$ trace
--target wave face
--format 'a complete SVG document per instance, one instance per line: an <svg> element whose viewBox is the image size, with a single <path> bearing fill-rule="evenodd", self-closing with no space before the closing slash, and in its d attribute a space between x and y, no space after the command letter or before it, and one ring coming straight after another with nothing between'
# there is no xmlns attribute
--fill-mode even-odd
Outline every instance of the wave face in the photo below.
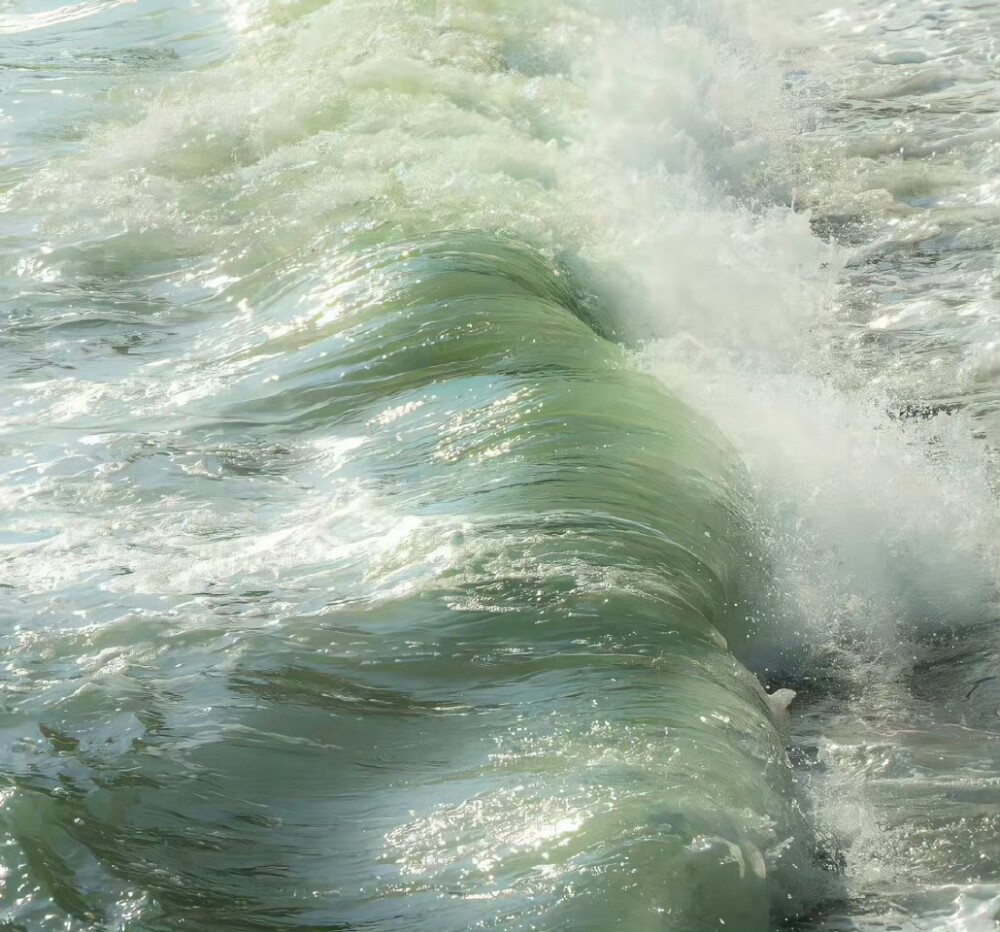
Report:
<svg viewBox="0 0 1000 932"><path fill-rule="evenodd" d="M989 5L852 2L836 11L762 0L250 0L90 0L58 6L15 0L0 15L7 67L0 71L0 509L0 924L20 932L476 929L767 929L992 928L998 878L997 475L995 42ZM799 690L789 715L774 713L759 683Z"/></svg>
<svg viewBox="0 0 1000 932"><path fill-rule="evenodd" d="M296 327L240 352L259 360L254 377L213 395L214 415L182 433L184 447L197 449L196 482L271 483L279 500L310 474L308 494L285 514L273 511L253 541L255 568L241 555L192 569L213 579L173 611L100 627L98 655L142 654L109 677L90 676L46 699L38 722L47 744L16 777L14 824L32 878L42 876L55 903L76 919L113 914L126 884L144 928L569 928L766 929L777 880L804 839L781 742L761 686L729 653L720 631L745 631L731 616L740 470L716 434L582 321L564 274L522 247L479 236L456 234L365 248L339 257L332 300ZM190 617L190 599L218 601L214 619ZM76 632L61 638L64 657L78 651ZM297 589L317 605L289 607ZM91 889L85 877L114 875ZM289 453L284 438L312 455Z"/></svg>

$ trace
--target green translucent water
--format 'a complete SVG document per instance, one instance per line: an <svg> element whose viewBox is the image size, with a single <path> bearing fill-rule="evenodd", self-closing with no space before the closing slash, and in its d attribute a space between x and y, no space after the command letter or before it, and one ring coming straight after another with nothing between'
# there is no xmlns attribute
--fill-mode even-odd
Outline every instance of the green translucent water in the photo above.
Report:
<svg viewBox="0 0 1000 932"><path fill-rule="evenodd" d="M151 538L169 533L156 516L172 498L198 579L123 592L118 579L144 573L145 553L89 584L71 630L43 615L46 659L19 679L34 698L17 706L24 727L8 805L15 870L43 886L26 922L52 909L81 923L132 920L137 928L524 927L715 927L720 920L766 929L776 877L799 870L782 846L809 860L779 736L760 685L728 652L721 631L744 631L728 605L737 559L739 470L714 433L583 322L563 276L523 248L477 236L455 234L341 253L334 300L315 309L311 322L234 354L252 360L251 375L217 390L195 423L154 444L146 437L102 495L111 513L143 514ZM222 515L260 528L240 566L226 552L245 545Z"/></svg>

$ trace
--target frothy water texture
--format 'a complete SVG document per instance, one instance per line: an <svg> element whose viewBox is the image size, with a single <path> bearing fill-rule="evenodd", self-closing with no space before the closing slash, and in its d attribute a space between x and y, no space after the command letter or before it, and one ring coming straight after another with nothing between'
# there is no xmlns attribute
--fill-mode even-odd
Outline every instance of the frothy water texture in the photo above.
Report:
<svg viewBox="0 0 1000 932"><path fill-rule="evenodd" d="M1000 28L991 3L853 0L846 6L740 0L207 0L199 3L11 0L0 6L0 286L4 311L0 358L0 651L0 927L21 932L319 930L956 930L996 930L1000 895L1000 819L998 587Z"/></svg>

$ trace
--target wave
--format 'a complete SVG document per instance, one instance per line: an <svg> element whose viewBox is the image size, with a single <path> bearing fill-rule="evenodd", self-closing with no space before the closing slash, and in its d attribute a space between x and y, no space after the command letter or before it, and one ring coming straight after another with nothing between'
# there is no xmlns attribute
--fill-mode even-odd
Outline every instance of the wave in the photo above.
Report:
<svg viewBox="0 0 1000 932"><path fill-rule="evenodd" d="M103 922L127 900L145 928L529 928L769 929L773 917L801 910L813 855L772 708L757 681L726 648L751 630L734 588L743 554L739 462L716 433L586 323L565 271L518 244L471 234L447 234L368 247L339 258L338 296L312 322L254 347L265 366L215 398L220 420L189 431L184 443L206 449L226 435L311 438L339 451L333 484L364 500L365 522L308 571L307 526L290 526L262 552L265 560L296 563L330 604L309 614L273 612L261 627L196 627L182 633L148 632L148 654L115 676L89 680L43 717L50 749L19 774L13 812L20 843L58 904L72 916ZM136 632L121 624L102 634L102 651L135 650ZM109 872L97 891L85 878ZM322 494L331 513L339 496Z"/></svg>

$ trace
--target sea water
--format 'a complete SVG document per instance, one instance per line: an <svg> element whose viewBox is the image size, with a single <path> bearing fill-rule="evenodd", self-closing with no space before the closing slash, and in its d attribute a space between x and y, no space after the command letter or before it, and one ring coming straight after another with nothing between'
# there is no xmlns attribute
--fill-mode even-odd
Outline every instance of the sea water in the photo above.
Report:
<svg viewBox="0 0 1000 932"><path fill-rule="evenodd" d="M995 929L1000 873L997 648L998 25L990 4L675 2L94 2L10 4L0 12L0 214L3 737L0 753L0 908L11 929L709 928L785 922L802 929ZM755 681L798 692L785 714L771 711Z"/></svg>

